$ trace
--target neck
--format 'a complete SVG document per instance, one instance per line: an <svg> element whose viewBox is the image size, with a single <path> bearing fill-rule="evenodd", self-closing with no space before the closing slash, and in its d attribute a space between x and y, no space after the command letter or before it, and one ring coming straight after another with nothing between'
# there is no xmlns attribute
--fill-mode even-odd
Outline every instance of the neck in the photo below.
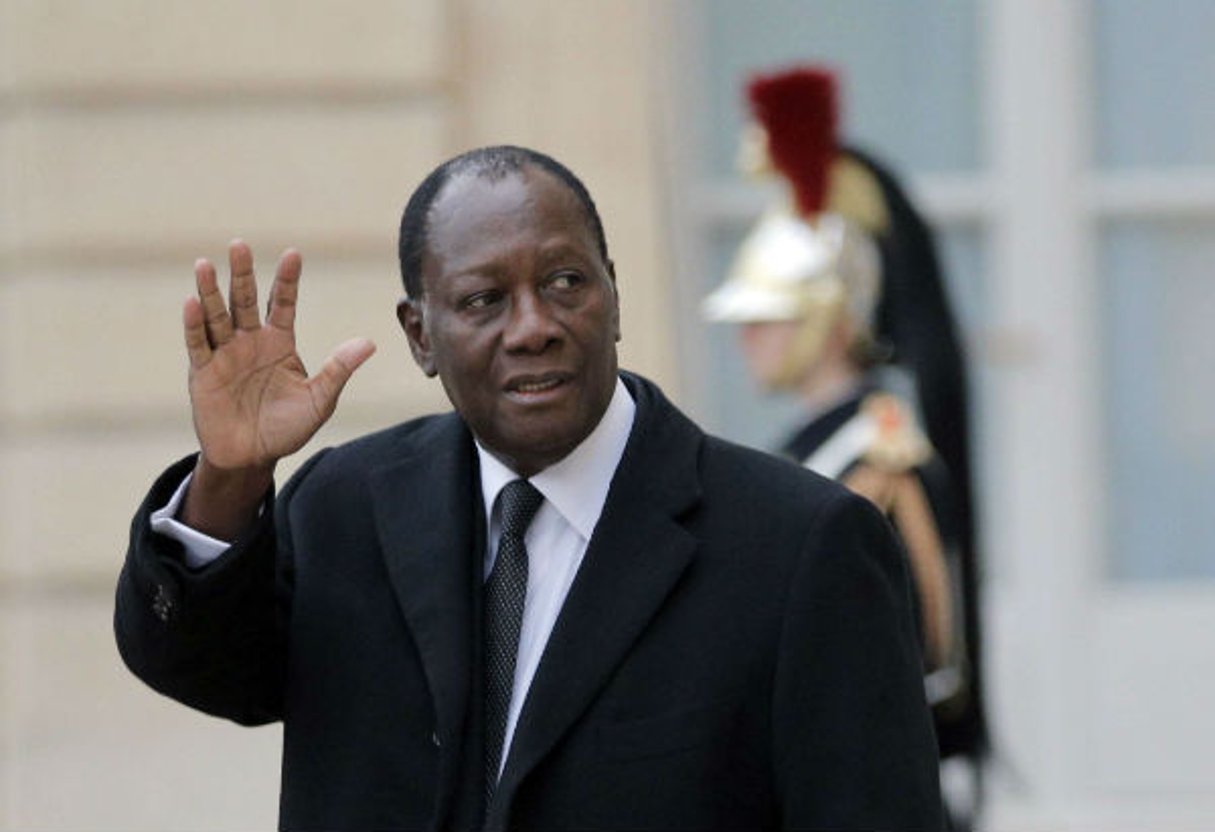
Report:
<svg viewBox="0 0 1215 832"><path fill-rule="evenodd" d="M824 412L843 401L855 392L862 382L863 374L852 362L845 360L823 363L810 372L798 389L799 397L810 413L816 414Z"/></svg>

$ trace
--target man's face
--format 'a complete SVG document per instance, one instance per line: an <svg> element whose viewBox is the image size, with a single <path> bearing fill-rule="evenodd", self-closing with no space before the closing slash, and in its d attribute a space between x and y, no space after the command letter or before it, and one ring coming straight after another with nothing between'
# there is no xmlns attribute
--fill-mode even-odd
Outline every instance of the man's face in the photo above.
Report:
<svg viewBox="0 0 1215 832"><path fill-rule="evenodd" d="M762 386L771 390L800 390L812 392L821 381L824 367L851 361L847 356L852 330L842 313L839 303L811 304L804 312L804 318L794 321L767 321L745 323L739 329L739 339L751 373Z"/></svg>
<svg viewBox="0 0 1215 832"><path fill-rule="evenodd" d="M583 206L565 185L544 170L529 166L496 181L473 174L458 175L444 186L430 212L428 245L422 266L423 297L403 303L398 311L416 362L430 376L438 374L451 402L486 449L522 476L529 476L562 459L592 431L604 413L616 384L619 311L612 265L601 258Z"/></svg>
<svg viewBox="0 0 1215 832"><path fill-rule="evenodd" d="M739 340L749 369L753 377L765 388L776 389L790 386L789 373L787 365L802 327L802 321L761 321L742 324L738 331Z"/></svg>

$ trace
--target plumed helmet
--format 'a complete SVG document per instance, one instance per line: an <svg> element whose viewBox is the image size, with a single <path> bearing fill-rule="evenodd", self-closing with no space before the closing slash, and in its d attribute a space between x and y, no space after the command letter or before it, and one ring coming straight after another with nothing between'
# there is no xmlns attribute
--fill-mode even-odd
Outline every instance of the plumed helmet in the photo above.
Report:
<svg viewBox="0 0 1215 832"><path fill-rule="evenodd" d="M820 68L798 68L784 72L754 77L746 90L753 121L744 134L739 165L755 175L777 175L787 186L787 197L768 209L744 239L725 282L704 301L703 313L709 320L734 322L807 320L824 335L837 315L848 314L857 333L867 333L873 324L880 291L880 259L872 233L886 221L877 184L849 156L841 154L837 138L837 87L834 75Z"/></svg>

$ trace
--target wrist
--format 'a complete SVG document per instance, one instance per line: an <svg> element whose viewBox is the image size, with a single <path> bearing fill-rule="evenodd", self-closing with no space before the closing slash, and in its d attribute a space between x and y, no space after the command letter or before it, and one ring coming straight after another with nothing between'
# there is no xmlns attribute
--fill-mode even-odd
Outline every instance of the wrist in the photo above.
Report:
<svg viewBox="0 0 1215 832"><path fill-rule="evenodd" d="M192 528L217 539L234 540L256 520L261 502L273 484L274 464L236 468L224 468L214 465L200 452L178 519Z"/></svg>
<svg viewBox="0 0 1215 832"><path fill-rule="evenodd" d="M263 464L235 467L226 467L214 464L205 452L200 452L197 458L194 471L194 482L204 481L208 487L213 487L227 492L234 493L244 490L257 492L258 496L272 483L276 465L274 461Z"/></svg>

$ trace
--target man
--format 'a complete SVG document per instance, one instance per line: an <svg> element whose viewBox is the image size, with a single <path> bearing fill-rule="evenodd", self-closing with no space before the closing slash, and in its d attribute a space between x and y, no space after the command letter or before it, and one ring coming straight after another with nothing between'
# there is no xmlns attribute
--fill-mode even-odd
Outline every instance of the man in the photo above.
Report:
<svg viewBox="0 0 1215 832"><path fill-rule="evenodd" d="M775 178L784 190L744 239L727 279L706 299L704 311L711 320L735 323L751 375L767 390L789 393L802 403L803 421L781 446L781 453L871 499L888 515L907 552L925 660L925 686L933 711L941 756L948 759L952 829L970 829L978 805L986 741L982 697L976 556L972 510L964 364L930 230L890 172L870 156L837 141L836 76L822 67L803 66L752 76L747 86L752 121L745 132L740 160L748 173Z"/></svg>
<svg viewBox="0 0 1215 832"><path fill-rule="evenodd" d="M305 442L333 410L341 386L374 349L365 339L348 342L309 380L294 350L291 329L301 263L293 251L280 260L265 323L259 320L249 249L233 244L230 301L225 305L209 263L196 265L199 297L187 302L184 316L194 417L201 451L162 474L136 517L117 597L116 632L125 662L151 686L201 710L250 724L284 721L280 824L290 829L731 828L935 829L940 823L934 739L923 697L905 574L887 525L868 503L795 466L705 436L644 379L617 371L619 312L614 272L594 203L575 176L548 156L516 147L471 151L439 167L417 188L402 218L400 253L407 296L397 311L415 359L426 374L439 377L457 412L413 421L316 455L272 499L273 464Z"/></svg>

